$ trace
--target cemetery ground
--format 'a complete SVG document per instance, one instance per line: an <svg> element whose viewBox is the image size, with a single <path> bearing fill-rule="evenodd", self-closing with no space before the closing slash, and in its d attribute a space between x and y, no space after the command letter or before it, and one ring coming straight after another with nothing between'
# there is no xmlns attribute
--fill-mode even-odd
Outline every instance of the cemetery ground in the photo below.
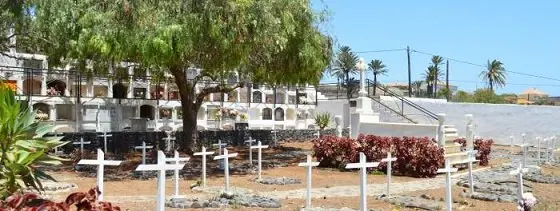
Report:
<svg viewBox="0 0 560 211"><path fill-rule="evenodd" d="M305 205L306 170L296 164L304 161L307 152L311 152L312 142L290 142L281 144L279 148L263 149L263 178L283 178L296 179L296 184L277 185L263 184L255 182L256 170L248 168L248 147L228 147L230 153L238 152L238 156L230 160L231 169L230 186L232 191L266 196L281 200L282 208L267 208L245 207L234 204L229 209L244 210L298 210ZM155 177L143 178L134 178L134 168L141 163L140 153L132 153L125 156L125 162L119 167L105 166L105 200L111 202L125 210L155 210L157 183ZM313 207L359 209L359 179L357 171L344 171L337 169L314 167L312 171L313 198L311 203ZM183 169L180 184L180 194L188 198L208 199L217 196L224 183L223 171L219 171L217 162L211 156L207 157L207 188L202 191L196 188L191 189L192 185L199 183L201 156L193 156ZM426 198L433 208L444 209L444 174L433 178L417 178L401 176L393 176L391 189L393 198L411 196L421 199ZM60 186L71 184L77 187L54 192L47 192L48 197L57 200L63 200L70 192L85 191L94 186L96 182L94 169L84 172L78 172L72 169L74 165L70 164L49 172L59 183L46 183L50 186L56 184ZM417 210L417 209L391 203L378 196L385 193L386 175L380 172L373 172L367 175L368 185L368 208L378 210ZM454 208L458 210L515 210L516 204L512 202L494 202L475 199L464 196L468 188L453 185ZM560 184L544 184L525 181L539 200L539 210L556 210L560 208ZM508 155L511 148L507 146L493 146L493 157L487 167L475 167L476 172L489 171L511 161ZM560 165L543 166L543 175L560 177ZM172 171L168 171L166 183L166 194L169 199L174 193L174 182L171 175ZM453 174L455 179L465 175L466 169L462 169L457 173ZM253 150L253 163L257 165L257 150ZM515 146L513 153L517 154L522 151ZM165 210L186 210L169 207ZM515 177L511 175L511 180L515 182ZM283 181L294 182L292 179Z"/></svg>

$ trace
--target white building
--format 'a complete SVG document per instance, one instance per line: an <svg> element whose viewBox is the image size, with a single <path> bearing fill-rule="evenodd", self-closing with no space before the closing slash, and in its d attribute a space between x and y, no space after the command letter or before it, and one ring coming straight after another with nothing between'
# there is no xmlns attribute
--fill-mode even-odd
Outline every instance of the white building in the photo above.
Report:
<svg viewBox="0 0 560 211"><path fill-rule="evenodd" d="M49 122L55 125L55 130L59 132L98 131L120 131L130 129L134 131L171 129L182 130L182 115L177 86L172 81L156 83L151 81L149 72L124 63L116 70L106 69L113 78L93 76L69 70L48 70L46 56L16 53L14 57L0 56L0 79L15 90L19 100L25 101L35 109L40 111L44 117L43 121ZM301 129L313 127L317 95L315 88L310 86L300 87L278 87L274 89L265 85L250 84L227 94L212 94L206 98L198 113L197 122L199 129L221 128L226 129L232 128L235 122L247 122L250 128L271 129ZM216 114L220 108L227 108L247 115L247 119L235 118L218 118ZM197 84L197 91L213 82L206 81ZM233 83L239 80L238 75L234 75L227 81ZM193 78L198 71L189 71L188 78Z"/></svg>

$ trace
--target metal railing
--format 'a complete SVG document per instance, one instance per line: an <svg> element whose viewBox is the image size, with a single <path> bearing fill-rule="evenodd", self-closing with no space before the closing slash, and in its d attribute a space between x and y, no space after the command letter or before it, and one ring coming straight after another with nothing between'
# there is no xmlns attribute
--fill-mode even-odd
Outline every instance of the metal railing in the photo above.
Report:
<svg viewBox="0 0 560 211"><path fill-rule="evenodd" d="M379 84L375 85L373 81L367 80L368 91L368 95L374 99L376 97L370 95L370 90L376 88L382 91L384 96L388 96L392 97L397 100L395 102L400 111L395 110L397 109L389 108L394 112L404 117L409 120L412 120L407 116L410 115L405 113L405 106L412 108L417 111L422 115L426 117L430 120L438 120L438 116L434 113L427 109L415 103L401 95L396 93L385 87ZM391 106L386 105L379 100L375 100L380 104L387 108Z"/></svg>

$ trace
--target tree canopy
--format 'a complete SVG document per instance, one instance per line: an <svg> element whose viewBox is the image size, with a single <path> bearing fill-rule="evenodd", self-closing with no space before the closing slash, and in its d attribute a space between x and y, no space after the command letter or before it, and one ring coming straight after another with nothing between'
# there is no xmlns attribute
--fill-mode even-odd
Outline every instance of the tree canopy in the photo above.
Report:
<svg viewBox="0 0 560 211"><path fill-rule="evenodd" d="M276 84L317 84L331 59L331 39L319 30L323 13L314 11L309 0L298 1L288 0L177 0L157 1L139 0L135 1L125 0L110 1L106 0L42 0L35 2L36 18L32 29L37 33L39 48L47 55L50 67L71 65L75 69L95 74L107 73L108 67L115 66L123 61L132 62L150 70L152 74L159 72L168 72L179 89L184 117L183 122L187 136L191 135L196 128L196 114L205 96L211 93L228 92L245 84L241 83L232 86L222 83L196 91L195 86L199 81L208 79L217 80L223 79L236 70L243 78L256 82ZM197 76L188 80L186 72L190 68L201 70ZM187 142L192 142L191 138L187 138Z"/></svg>

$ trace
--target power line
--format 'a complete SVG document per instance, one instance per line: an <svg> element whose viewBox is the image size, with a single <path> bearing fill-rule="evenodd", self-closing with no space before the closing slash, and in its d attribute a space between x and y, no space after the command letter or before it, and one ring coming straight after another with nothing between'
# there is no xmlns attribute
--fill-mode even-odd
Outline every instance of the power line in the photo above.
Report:
<svg viewBox="0 0 560 211"><path fill-rule="evenodd" d="M391 49L375 50L360 51L354 52L357 53L363 54L368 53L372 53L387 52L404 51L406 51L406 48L399 48L397 49Z"/></svg>
<svg viewBox="0 0 560 211"><path fill-rule="evenodd" d="M545 76L537 75L526 73L508 70L506 68L505 72L507 72L515 74L527 76L543 79L551 80L560 82L560 79L556 78L549 77ZM478 64L471 62L460 60L443 56L442 57L451 61L475 66L480 67L486 68L486 66L484 65ZM435 56L435 54L424 52L416 50L410 50L413 52L417 53L431 56Z"/></svg>

